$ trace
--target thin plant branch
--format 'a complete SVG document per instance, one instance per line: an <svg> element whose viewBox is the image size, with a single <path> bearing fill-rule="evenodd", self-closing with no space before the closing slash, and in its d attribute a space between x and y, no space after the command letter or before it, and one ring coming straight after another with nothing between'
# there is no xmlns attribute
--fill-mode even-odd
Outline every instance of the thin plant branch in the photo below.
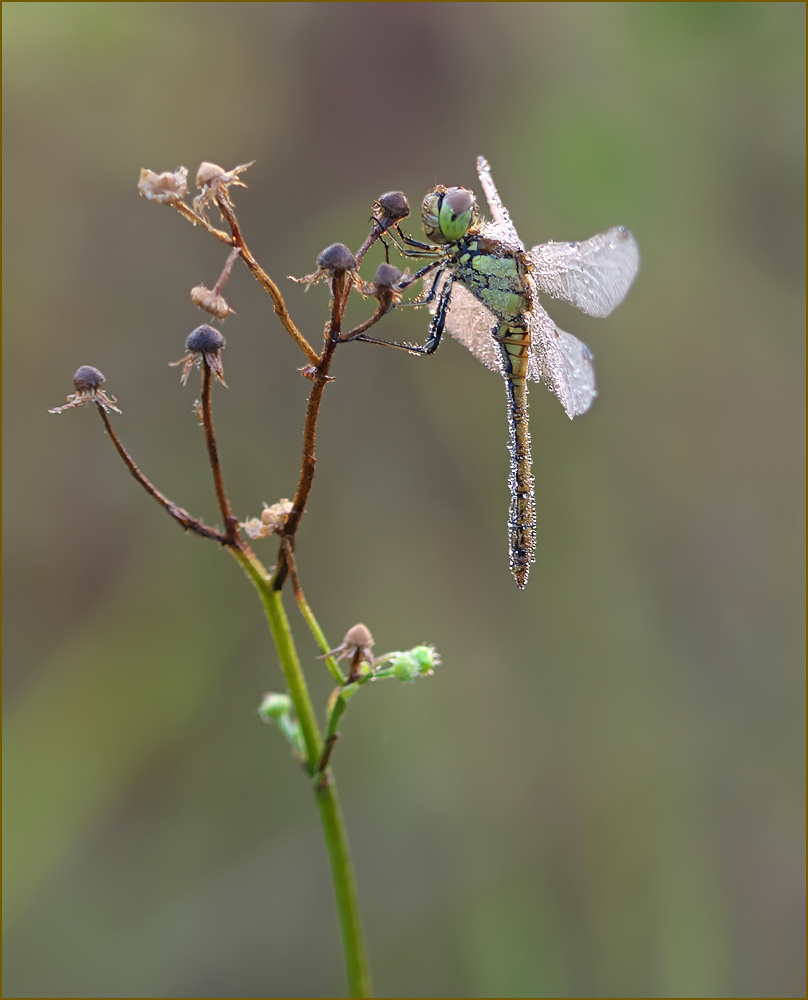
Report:
<svg viewBox="0 0 808 1000"><path fill-rule="evenodd" d="M340 685L344 684L346 679L339 667L334 656L330 654L331 647L328 642L307 601L299 581L294 554L288 539L284 538L282 543L289 570L296 602L300 611L312 634L324 654L323 658L332 676Z"/></svg>
<svg viewBox="0 0 808 1000"><path fill-rule="evenodd" d="M239 537L238 528L238 519L232 514L229 502L225 490L212 419L211 394L212 372L207 358L203 356L202 361L202 387L201 412L209 460L213 476L216 495L225 530L225 537L228 544L236 544Z"/></svg>
<svg viewBox="0 0 808 1000"><path fill-rule="evenodd" d="M297 328L289 313L281 292L272 280L260 266L246 245L237 219L230 203L222 194L217 193L216 202L232 233L231 244L238 248L240 255L251 272L272 298L274 309L288 333L306 355L312 364L318 364L320 357Z"/></svg>
<svg viewBox="0 0 808 1000"><path fill-rule="evenodd" d="M123 445L114 430L107 414L103 406L96 404L106 430L116 449L132 475L143 488L186 530L190 530L203 537L209 538L225 545L230 544L227 535L206 525L172 502L156 489L140 470Z"/></svg>
<svg viewBox="0 0 808 1000"><path fill-rule="evenodd" d="M172 207L176 209L180 214L195 226L200 225L216 238L227 245L234 246L235 242L234 238L223 231L215 228L204 216L196 212L182 201L172 202Z"/></svg>
<svg viewBox="0 0 808 1000"><path fill-rule="evenodd" d="M331 320L327 327L327 334L322 354L311 375L313 386L310 394L304 429L304 440L301 473L292 508L283 529L283 537L293 551L295 537L312 485L316 462L315 449L317 424L324 388L330 380L328 373L334 352L338 344L342 318L347 298L352 286L351 281L344 272L336 272L332 282L332 299ZM286 544L281 548L273 580L273 587L278 590L282 588L287 575Z"/></svg>

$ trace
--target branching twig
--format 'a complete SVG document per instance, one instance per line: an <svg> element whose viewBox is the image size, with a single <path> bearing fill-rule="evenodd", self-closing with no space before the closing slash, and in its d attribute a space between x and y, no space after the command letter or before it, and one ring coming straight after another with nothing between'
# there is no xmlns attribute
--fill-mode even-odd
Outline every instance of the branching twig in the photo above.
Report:
<svg viewBox="0 0 808 1000"><path fill-rule="evenodd" d="M194 225L200 225L222 242L230 246L234 246L235 242L234 238L223 231L217 229L202 215L196 212L182 201L176 201L171 204L179 213Z"/></svg>
<svg viewBox="0 0 808 1000"><path fill-rule="evenodd" d="M315 448L317 422L324 388L329 380L328 373L339 338L343 313L351 286L351 281L345 272L336 272L332 281L332 301L331 320L327 328L328 333L322 354L311 376L313 383L306 415L301 473L292 508L283 529L283 537L293 551L295 537L312 485L316 463ZM272 584L274 589L281 590L287 575L286 544L281 549Z"/></svg>
<svg viewBox="0 0 808 1000"><path fill-rule="evenodd" d="M201 413L209 459L213 476L218 505L223 521L225 529L225 539L228 544L236 544L239 538L238 529L238 519L232 514L227 496L225 491L212 420L211 395L211 385L212 379L210 366L206 357L202 358L202 388Z"/></svg>
<svg viewBox="0 0 808 1000"><path fill-rule="evenodd" d="M257 262L246 245L234 212L226 197L217 193L216 202L232 233L231 245L237 247L242 258L251 272L272 298L274 309L289 334L307 356L312 364L318 364L320 357L297 328L289 313L280 290Z"/></svg>
<svg viewBox="0 0 808 1000"><path fill-rule="evenodd" d="M229 543L228 536L194 518L183 509L174 504L155 488L151 482L145 477L124 447L115 432L103 406L96 404L106 430L116 449L132 475L149 494L173 517L179 522L184 529L193 531L203 537L207 537L224 545Z"/></svg>

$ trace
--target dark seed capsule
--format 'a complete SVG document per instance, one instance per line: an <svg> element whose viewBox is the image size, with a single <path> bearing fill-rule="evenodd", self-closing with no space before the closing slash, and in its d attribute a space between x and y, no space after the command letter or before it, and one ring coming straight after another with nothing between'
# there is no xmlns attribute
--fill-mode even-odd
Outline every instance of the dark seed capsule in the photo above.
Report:
<svg viewBox="0 0 808 1000"><path fill-rule="evenodd" d="M95 367L85 365L80 367L75 373L73 380L74 389L78 392L83 392L98 389L105 382L105 378L101 372Z"/></svg>
<svg viewBox="0 0 808 1000"><path fill-rule="evenodd" d="M358 266L355 258L349 249L344 245L340 243L336 243L324 249L318 256L317 261L318 267L324 270L335 271L346 271L355 270Z"/></svg>
<svg viewBox="0 0 808 1000"><path fill-rule="evenodd" d="M397 285L402 277L402 272L397 268L384 262L379 265L374 277L374 284L376 288L385 289L389 289Z"/></svg>
<svg viewBox="0 0 808 1000"><path fill-rule="evenodd" d="M210 326L206 325L202 325L193 331L186 339L185 346L188 351L208 353L220 350L225 345L225 340L221 333Z"/></svg>
<svg viewBox="0 0 808 1000"><path fill-rule="evenodd" d="M403 192L399 191L391 191L380 196L377 201L378 204L385 214L389 224L399 221L405 218L409 215L410 211L407 199Z"/></svg>

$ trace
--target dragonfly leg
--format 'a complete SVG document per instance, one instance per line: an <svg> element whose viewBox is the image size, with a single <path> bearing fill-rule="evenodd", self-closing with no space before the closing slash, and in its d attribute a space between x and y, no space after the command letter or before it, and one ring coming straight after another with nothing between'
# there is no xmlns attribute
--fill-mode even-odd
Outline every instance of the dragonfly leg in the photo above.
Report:
<svg viewBox="0 0 808 1000"><path fill-rule="evenodd" d="M386 234L399 252L404 256L410 257L431 258L442 256L444 251L434 245L422 243L404 235L399 226L396 224L395 228L398 234L398 239L389 228ZM406 249L410 247L414 249Z"/></svg>
<svg viewBox="0 0 808 1000"><path fill-rule="evenodd" d="M370 337L363 334L356 336L352 340L392 347L408 351L409 353L421 355L431 355L436 351L440 343L444 331L453 281L451 277L445 284L440 293L436 310L431 323L427 340L423 346L398 343ZM430 299L434 298L437 281L437 276L430 293Z"/></svg>

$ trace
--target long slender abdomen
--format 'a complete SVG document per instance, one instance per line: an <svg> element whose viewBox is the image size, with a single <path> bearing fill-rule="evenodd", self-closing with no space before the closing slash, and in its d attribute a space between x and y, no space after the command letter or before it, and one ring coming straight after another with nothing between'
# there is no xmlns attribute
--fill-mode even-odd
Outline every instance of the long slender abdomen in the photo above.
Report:
<svg viewBox="0 0 808 1000"><path fill-rule="evenodd" d="M528 415L527 364L529 353L529 335L526 330L510 328L501 331L498 337L501 345L508 403L510 469L509 484L511 499L509 518L509 545L510 567L515 580L520 589L526 586L530 565L534 561L535 547L535 515L534 482L531 467L531 457Z"/></svg>

